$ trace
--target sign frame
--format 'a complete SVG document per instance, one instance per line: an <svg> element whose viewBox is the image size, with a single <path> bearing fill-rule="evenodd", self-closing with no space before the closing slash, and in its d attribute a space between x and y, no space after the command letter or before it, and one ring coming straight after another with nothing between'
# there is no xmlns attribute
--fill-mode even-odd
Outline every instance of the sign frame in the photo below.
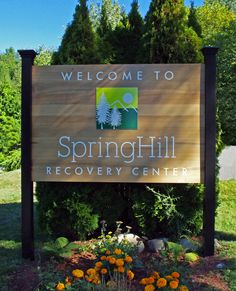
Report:
<svg viewBox="0 0 236 291"><path fill-rule="evenodd" d="M216 55L219 48L213 47L204 47L202 50L204 56L205 70L205 121L204 156L204 173L205 195L203 205L203 225L204 247L204 255L209 256L214 255L215 211L215 177L216 155ZM18 50L22 60L22 129L22 135L21 139L22 145L22 152L21 165L22 175L21 182L22 204L22 258L34 260L34 230L33 207L33 191L32 168L32 87L32 70L34 59L37 54L34 50Z"/></svg>

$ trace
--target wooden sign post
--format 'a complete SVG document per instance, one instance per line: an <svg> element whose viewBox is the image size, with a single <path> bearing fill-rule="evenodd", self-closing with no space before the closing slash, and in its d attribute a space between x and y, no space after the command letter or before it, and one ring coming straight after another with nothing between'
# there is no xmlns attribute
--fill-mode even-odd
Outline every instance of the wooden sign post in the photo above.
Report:
<svg viewBox="0 0 236 291"><path fill-rule="evenodd" d="M32 66L36 53L32 51L19 51L22 58L22 254L24 258L34 258L33 234L33 192L32 181L122 182L129 183L205 183L206 189L204 204L204 221L205 255L212 255L214 251L215 172L215 81L216 75L215 48L204 48L205 64L160 64L108 65L49 66L41 67Z"/></svg>
<svg viewBox="0 0 236 291"><path fill-rule="evenodd" d="M32 121L31 115L32 109L32 67L36 53L34 50L18 50L19 53L22 59L22 90L21 113L21 175L22 207L22 257L25 258L34 259L34 230L33 207L33 191L32 168L32 149L31 151Z"/></svg>

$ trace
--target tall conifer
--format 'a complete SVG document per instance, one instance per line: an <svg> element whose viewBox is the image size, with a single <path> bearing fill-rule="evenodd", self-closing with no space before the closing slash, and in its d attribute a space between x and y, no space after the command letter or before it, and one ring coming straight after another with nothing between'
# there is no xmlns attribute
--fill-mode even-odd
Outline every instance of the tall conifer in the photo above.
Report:
<svg viewBox="0 0 236 291"><path fill-rule="evenodd" d="M79 4L76 7L72 22L68 26L63 37L61 44L57 53L54 54L53 60L55 64L84 64L95 63L99 62L98 51L96 47L96 36L94 31L93 31L88 9L87 7L86 0L80 0Z"/></svg>
<svg viewBox="0 0 236 291"><path fill-rule="evenodd" d="M193 30L187 26L187 17L186 8L184 7L183 0L152 0L146 18L146 34L144 39L146 56L146 61L152 63L161 63L192 62L199 60L199 52L201 45L200 41Z"/></svg>

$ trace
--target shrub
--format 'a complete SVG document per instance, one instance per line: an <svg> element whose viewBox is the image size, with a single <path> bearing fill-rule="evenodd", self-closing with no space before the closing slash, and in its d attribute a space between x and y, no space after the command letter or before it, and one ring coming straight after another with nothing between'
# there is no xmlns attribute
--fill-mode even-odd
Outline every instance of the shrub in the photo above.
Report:
<svg viewBox="0 0 236 291"><path fill-rule="evenodd" d="M73 239L86 239L87 234L95 230L98 226L98 215L93 212L92 206L88 202L89 198L89 188L83 187L82 191L81 186L76 183L72 183L67 188L65 183L37 183L36 193L39 203L38 202L39 216L39 222L42 229L53 236L64 236Z"/></svg>

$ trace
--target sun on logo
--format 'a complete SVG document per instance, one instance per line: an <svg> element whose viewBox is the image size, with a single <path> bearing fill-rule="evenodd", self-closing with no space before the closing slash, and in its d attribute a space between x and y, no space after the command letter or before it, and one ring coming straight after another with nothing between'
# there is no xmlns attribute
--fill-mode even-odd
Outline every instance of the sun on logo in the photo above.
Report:
<svg viewBox="0 0 236 291"><path fill-rule="evenodd" d="M138 125L138 88L131 87L123 88L107 88L101 87L96 89L96 128L104 130L105 129L137 129Z"/></svg>

